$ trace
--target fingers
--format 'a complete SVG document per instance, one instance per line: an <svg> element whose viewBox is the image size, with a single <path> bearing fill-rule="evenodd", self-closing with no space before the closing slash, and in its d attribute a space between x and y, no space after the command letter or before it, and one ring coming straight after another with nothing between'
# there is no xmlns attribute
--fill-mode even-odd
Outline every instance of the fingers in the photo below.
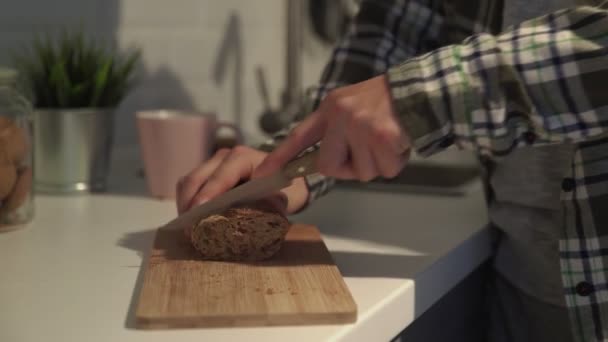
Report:
<svg viewBox="0 0 608 342"><path fill-rule="evenodd" d="M230 150L226 149L221 149L209 160L194 170L189 174L181 178L176 185L176 202L178 211L180 214L188 209L188 206L194 196L211 175L230 153Z"/></svg>
<svg viewBox="0 0 608 342"><path fill-rule="evenodd" d="M319 162L319 170L326 175L340 179L357 179L361 181L368 181L376 177L379 173L372 152L373 145L370 136L370 130L367 120L363 119L361 115L354 115L346 108L342 108L342 112L336 113L328 124L328 129L322 141ZM337 110L341 110L338 106Z"/></svg>
<svg viewBox="0 0 608 342"><path fill-rule="evenodd" d="M374 147L372 150L373 158L378 168L378 174L386 178L392 178L398 175L405 165L406 160L409 159L409 143L400 131L398 124L392 125L385 124L376 126L373 131L372 141L371 143Z"/></svg>
<svg viewBox="0 0 608 342"><path fill-rule="evenodd" d="M250 178L255 167L264 157L265 153L255 153L253 149L236 147L215 170L204 185L200 189L190 202L189 207L195 206L203 203L229 190L237 185L241 180Z"/></svg>
<svg viewBox="0 0 608 342"><path fill-rule="evenodd" d="M268 204L272 206L273 209L282 214L285 215L287 214L287 210L288 200L287 195L281 192L272 195L264 199Z"/></svg>
<svg viewBox="0 0 608 342"><path fill-rule="evenodd" d="M281 190L281 192L287 199L286 214L293 214L298 212L305 207L308 202L309 198L309 192L304 177L293 180L292 184L288 187Z"/></svg>
<svg viewBox="0 0 608 342"><path fill-rule="evenodd" d="M349 160L349 148L348 144L345 124L339 116L338 118L329 122L327 130L323 138L319 152L318 167L320 172L326 176L335 177L342 179L347 176L352 176L352 174L347 175L344 169Z"/></svg>
<svg viewBox="0 0 608 342"><path fill-rule="evenodd" d="M410 152L406 152L406 154L396 154L389 150L385 149L375 149L373 152L373 158L377 166L380 175L385 178L392 178L396 177L403 168L404 168Z"/></svg>
<svg viewBox="0 0 608 342"><path fill-rule="evenodd" d="M364 120L352 120L353 115L350 115L351 121L344 124L340 123L337 127L349 127L346 130L337 128L329 130L322 142L322 152L323 158L320 162L320 168L324 174L340 179L355 179L365 182L369 181L379 176L393 178L402 170L410 154L403 154L409 150L409 142L402 136L398 126L392 126L385 122L380 125L369 124ZM349 144L345 147L350 158L346 160L340 160L340 155L344 155L344 145L338 145L345 140ZM339 148L343 149L336 153ZM329 125L334 124L330 121Z"/></svg>
<svg viewBox="0 0 608 342"><path fill-rule="evenodd" d="M325 131L325 123L320 112L315 112L300 123L291 133L258 167L254 173L253 177L261 177L269 175L282 167L305 149L315 144L322 138Z"/></svg>
<svg viewBox="0 0 608 342"><path fill-rule="evenodd" d="M352 158L351 167L359 180L365 182L369 181L376 177L379 173L373 156L371 150L374 146L370 144L370 140L366 128L361 126L365 124L358 121L348 134L347 139L349 143L350 151Z"/></svg>
<svg viewBox="0 0 608 342"><path fill-rule="evenodd" d="M378 129L375 133L377 142L379 145L383 145L390 149L393 153L398 154L402 154L409 150L411 146L409 139L405 134L401 132L401 129L397 125L399 124L394 124Z"/></svg>
<svg viewBox="0 0 608 342"><path fill-rule="evenodd" d="M293 180L292 185L264 199L275 209L275 210L285 215L293 214L301 210L307 204L309 193L304 178L298 178Z"/></svg>

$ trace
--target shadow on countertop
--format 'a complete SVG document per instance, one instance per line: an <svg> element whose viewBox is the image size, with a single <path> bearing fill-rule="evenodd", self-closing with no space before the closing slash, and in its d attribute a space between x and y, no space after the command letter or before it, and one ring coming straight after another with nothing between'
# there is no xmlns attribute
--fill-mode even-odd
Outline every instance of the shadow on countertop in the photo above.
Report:
<svg viewBox="0 0 608 342"><path fill-rule="evenodd" d="M139 297L143 284L143 280L146 267L145 266L147 261L151 253L153 241L156 234L157 228L152 229L147 229L131 233L125 234L122 238L117 241L117 245L119 246L136 252L142 259L141 263L132 294L131 299L125 320L125 327L128 329L136 329L135 318L135 314Z"/></svg>

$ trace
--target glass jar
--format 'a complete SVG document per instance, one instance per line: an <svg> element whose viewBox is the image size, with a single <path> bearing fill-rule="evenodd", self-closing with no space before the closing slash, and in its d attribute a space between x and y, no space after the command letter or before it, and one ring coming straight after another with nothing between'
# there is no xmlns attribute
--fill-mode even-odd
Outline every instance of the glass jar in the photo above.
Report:
<svg viewBox="0 0 608 342"><path fill-rule="evenodd" d="M0 67L0 231L12 230L21 227L33 218L33 154L32 106L24 92L20 90L18 73L14 70Z"/></svg>

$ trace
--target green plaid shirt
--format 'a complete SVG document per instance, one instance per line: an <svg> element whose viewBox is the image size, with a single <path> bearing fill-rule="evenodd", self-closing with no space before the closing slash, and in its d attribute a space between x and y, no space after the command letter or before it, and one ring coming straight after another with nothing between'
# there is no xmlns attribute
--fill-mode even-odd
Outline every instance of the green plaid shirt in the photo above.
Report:
<svg viewBox="0 0 608 342"><path fill-rule="evenodd" d="M488 158L499 159L517 148L567 142L575 144L574 157L562 183L563 227L559 244L563 287L575 337L581 341L608 341L608 110L608 86L601 85L608 80L608 2L579 0L580 7L560 11L523 23L501 33L503 0L480 0L472 4L470 0L386 0L363 2L360 12L347 36L335 49L321 80L316 104L332 89L386 73L389 78L396 110L404 126L412 136L417 153L426 157L454 145L464 149L471 149ZM307 178L312 200L327 192L334 180L319 176ZM282 139L281 133L274 143Z"/></svg>

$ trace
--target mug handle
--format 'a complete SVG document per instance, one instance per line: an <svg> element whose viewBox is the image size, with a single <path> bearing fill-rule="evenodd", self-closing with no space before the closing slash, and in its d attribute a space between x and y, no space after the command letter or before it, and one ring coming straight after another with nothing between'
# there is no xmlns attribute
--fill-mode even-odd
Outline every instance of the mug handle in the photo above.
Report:
<svg viewBox="0 0 608 342"><path fill-rule="evenodd" d="M238 144L242 144L244 142L244 138L241 129L235 124L227 122L218 122L216 126L216 139L217 137L217 132L222 128L227 128L231 129L236 139L236 143Z"/></svg>

